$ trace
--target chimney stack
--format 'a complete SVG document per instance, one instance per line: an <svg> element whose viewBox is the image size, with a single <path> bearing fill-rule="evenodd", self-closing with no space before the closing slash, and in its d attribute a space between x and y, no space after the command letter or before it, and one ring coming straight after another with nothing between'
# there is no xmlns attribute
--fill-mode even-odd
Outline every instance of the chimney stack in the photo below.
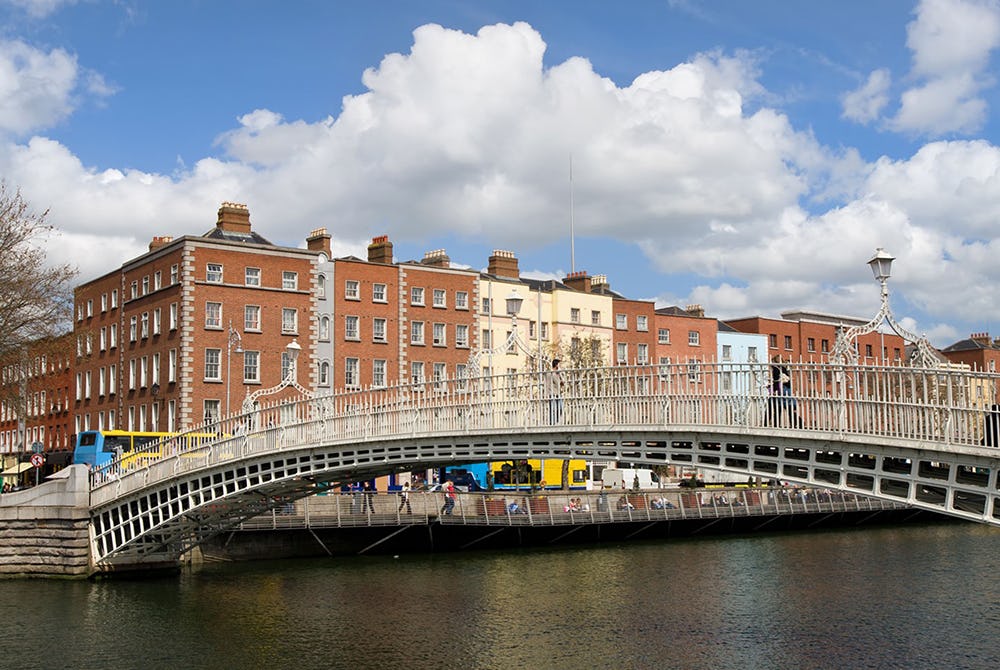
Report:
<svg viewBox="0 0 1000 670"><path fill-rule="evenodd" d="M383 235L374 237L368 247L368 262L374 263L389 264L393 264L393 246L387 235Z"/></svg>
<svg viewBox="0 0 1000 670"><path fill-rule="evenodd" d="M443 248L426 252L421 262L421 264L433 267L450 268L450 259Z"/></svg>
<svg viewBox="0 0 1000 670"><path fill-rule="evenodd" d="M585 271L577 271L569 274L563 281L565 285L575 290L586 293L591 293L592 281Z"/></svg>
<svg viewBox="0 0 1000 670"><path fill-rule="evenodd" d="M173 240L173 236L154 236L151 241L149 245L149 251L152 251L168 244Z"/></svg>
<svg viewBox="0 0 1000 670"><path fill-rule="evenodd" d="M991 341L990 336L988 332L983 332L979 333L974 333L970 335L970 339L971 339L976 343L982 346L986 347L990 346Z"/></svg>
<svg viewBox="0 0 1000 670"><path fill-rule="evenodd" d="M519 274L518 261L515 255L511 251L495 250L489 259L488 273L495 276L508 278L519 279Z"/></svg>
<svg viewBox="0 0 1000 670"><path fill-rule="evenodd" d="M327 232L326 228L319 228L312 230L306 239L307 247L310 251L324 252L328 258L331 257L331 237Z"/></svg>
<svg viewBox="0 0 1000 670"><path fill-rule="evenodd" d="M217 228L224 231L248 234L251 232L251 227L248 208L245 204L229 202L223 202L218 211Z"/></svg>
<svg viewBox="0 0 1000 670"><path fill-rule="evenodd" d="M703 307L699 304L693 304L687 306L685 311L687 311L689 315L696 317L703 318L705 315L705 311Z"/></svg>

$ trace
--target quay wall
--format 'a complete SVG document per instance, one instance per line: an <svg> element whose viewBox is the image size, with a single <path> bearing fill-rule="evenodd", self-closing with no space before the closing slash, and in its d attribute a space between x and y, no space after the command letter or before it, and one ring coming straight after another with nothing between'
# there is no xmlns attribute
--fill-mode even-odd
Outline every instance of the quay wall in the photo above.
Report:
<svg viewBox="0 0 1000 670"><path fill-rule="evenodd" d="M85 466L71 466L50 477L40 485L26 490L0 495L0 578L36 577L41 578L85 578L91 573L91 563L89 537L89 488L87 472Z"/></svg>

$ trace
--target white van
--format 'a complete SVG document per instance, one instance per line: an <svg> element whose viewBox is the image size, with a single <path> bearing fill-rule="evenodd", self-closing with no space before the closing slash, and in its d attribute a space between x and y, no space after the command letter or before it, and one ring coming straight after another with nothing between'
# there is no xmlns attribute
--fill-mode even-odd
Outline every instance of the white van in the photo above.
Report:
<svg viewBox="0 0 1000 670"><path fill-rule="evenodd" d="M631 468L604 468L601 475L603 488L622 489L633 489L637 480L639 489L654 489L660 487L659 479L651 469Z"/></svg>

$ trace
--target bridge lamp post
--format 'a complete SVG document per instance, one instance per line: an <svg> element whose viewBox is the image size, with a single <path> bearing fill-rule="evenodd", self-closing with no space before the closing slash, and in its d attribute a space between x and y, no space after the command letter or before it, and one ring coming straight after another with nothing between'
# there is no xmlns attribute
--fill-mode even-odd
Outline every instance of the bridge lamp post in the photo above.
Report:
<svg viewBox="0 0 1000 670"><path fill-rule="evenodd" d="M230 407L231 369L231 357L235 347L235 353L239 354L243 354L242 343L242 339L240 333L232 327L232 324L230 320L228 330L227 353L226 386L226 417L230 415Z"/></svg>
<svg viewBox="0 0 1000 670"><path fill-rule="evenodd" d="M286 345L286 353L288 357L288 369L282 383L295 383L297 380L297 360L302 348L293 338L293 341Z"/></svg>
<svg viewBox="0 0 1000 670"><path fill-rule="evenodd" d="M879 311L872 320L865 324L844 329L838 331L833 351L830 356L831 362L843 364L850 363L857 363L857 337L874 332L881 327L884 322L888 324L894 332L906 341L914 344L915 348L911 356L911 362L924 367L934 367L940 364L940 360L933 350L926 336L918 336L904 329L893 317L889 301L888 279L891 275L891 266L894 258L881 247L876 249L875 255L868 263L881 289L881 303Z"/></svg>

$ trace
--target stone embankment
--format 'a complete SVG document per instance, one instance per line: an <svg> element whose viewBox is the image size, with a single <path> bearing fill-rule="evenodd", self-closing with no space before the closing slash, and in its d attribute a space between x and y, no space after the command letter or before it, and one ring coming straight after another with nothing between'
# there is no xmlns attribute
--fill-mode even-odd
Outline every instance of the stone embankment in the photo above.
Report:
<svg viewBox="0 0 1000 670"><path fill-rule="evenodd" d="M81 466L72 466L61 471L37 487L17 492L0 495L0 578L34 577L43 578L86 578L91 572L88 529L89 521L89 491L86 469Z"/></svg>

